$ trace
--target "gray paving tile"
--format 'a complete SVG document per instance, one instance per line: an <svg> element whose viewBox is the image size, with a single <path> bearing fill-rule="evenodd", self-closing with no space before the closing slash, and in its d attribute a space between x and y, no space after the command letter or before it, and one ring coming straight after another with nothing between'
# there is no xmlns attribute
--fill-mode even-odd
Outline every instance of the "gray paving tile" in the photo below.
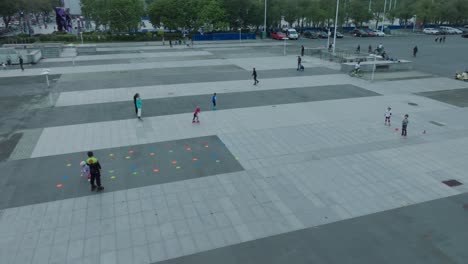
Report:
<svg viewBox="0 0 468 264"><path fill-rule="evenodd" d="M149 243L157 242L161 241L162 237L161 231L159 226L155 225L154 226L150 226L146 227L145 232Z"/></svg>
<svg viewBox="0 0 468 264"><path fill-rule="evenodd" d="M180 237L181 236L185 236L189 234L191 232L187 221L183 219L184 220L177 220L173 222L173 225L177 235Z"/></svg>
<svg viewBox="0 0 468 264"><path fill-rule="evenodd" d="M153 243L149 244L148 249L149 247L150 258L151 262L158 262L166 259L166 252L164 246L165 245L161 242L156 242L158 243Z"/></svg>
<svg viewBox="0 0 468 264"><path fill-rule="evenodd" d="M49 262L49 263L54 264L66 263L67 259L67 255L68 243L64 243L60 244L56 244L52 246L53 252L51 251Z"/></svg>
<svg viewBox="0 0 468 264"><path fill-rule="evenodd" d="M180 235L179 240L182 250L183 254L186 255L192 254L196 252L197 252L197 248L192 236L181 236Z"/></svg>
<svg viewBox="0 0 468 264"><path fill-rule="evenodd" d="M144 225L146 228L146 226L157 225L158 223L158 219L156 211L155 211L152 209L151 209L143 212L142 213Z"/></svg>
<svg viewBox="0 0 468 264"><path fill-rule="evenodd" d="M115 219L113 218L108 218L106 219L101 219L100 226L100 234L111 234L116 232L116 228Z"/></svg>
<svg viewBox="0 0 468 264"><path fill-rule="evenodd" d="M34 249L36 246L40 236L40 232L32 232L30 233L25 233L22 238L21 247L23 249Z"/></svg>
<svg viewBox="0 0 468 264"><path fill-rule="evenodd" d="M164 247L166 254L167 258L175 258L183 255L182 249L180 244L178 238L172 238L164 240Z"/></svg>
<svg viewBox="0 0 468 264"><path fill-rule="evenodd" d="M129 215L122 215L120 216L116 216L115 221L116 225L116 229L117 231L128 230L131 228L130 224L130 220Z"/></svg>
<svg viewBox="0 0 468 264"><path fill-rule="evenodd" d="M43 246L49 246L53 244L54 242L54 231L52 230L42 230L40 233L38 243L38 245Z"/></svg>
<svg viewBox="0 0 468 264"><path fill-rule="evenodd" d="M194 235L193 233L193 238L198 250L203 251L205 251L214 248L214 246L211 242L207 234L203 233L195 233Z"/></svg>
<svg viewBox="0 0 468 264"><path fill-rule="evenodd" d="M106 252L101 254L100 257L100 263L103 264L115 264L117 261L117 255L116 251L108 251Z"/></svg>
<svg viewBox="0 0 468 264"><path fill-rule="evenodd" d="M101 224L100 226L100 221L99 219L94 221L89 221L87 224L80 227L71 227L76 229L76 237L73 238L76 238L81 237L82 239L83 235L87 238L95 236L97 236L100 234L100 230ZM83 232L84 230L82 230L84 226L85 229L85 232Z"/></svg>
<svg viewBox="0 0 468 264"><path fill-rule="evenodd" d="M125 249L121 249L117 250L117 262L115 263L121 264L125 264L132 263L133 261L133 252L132 248L123 248Z"/></svg>
<svg viewBox="0 0 468 264"><path fill-rule="evenodd" d="M34 250L34 254L33 257L34 263L41 264L49 263L49 260L52 248L51 246L47 246L45 247L38 247Z"/></svg>
<svg viewBox="0 0 468 264"><path fill-rule="evenodd" d="M130 227L133 229L140 228L144 227L144 223L143 216L141 212L136 213L132 214L131 213L130 222Z"/></svg>
<svg viewBox="0 0 468 264"><path fill-rule="evenodd" d="M114 234L109 234L107 235L101 235L100 238L100 246L101 254L104 254L104 252L112 252L116 250L116 235Z"/></svg>
<svg viewBox="0 0 468 264"><path fill-rule="evenodd" d="M139 228L137 229L131 229L130 234L131 232L131 236L132 242L133 247L147 245L148 243L148 241L146 235L146 230L143 228Z"/></svg>
<svg viewBox="0 0 468 264"><path fill-rule="evenodd" d="M117 251L124 249L131 248L132 246L132 241L131 237L130 230L124 230L122 231L120 230L116 232L116 247Z"/></svg>
<svg viewBox="0 0 468 264"><path fill-rule="evenodd" d="M167 239L171 239L176 237L176 231L172 223L170 222L163 224L160 227L162 237L166 240Z"/></svg>
<svg viewBox="0 0 468 264"><path fill-rule="evenodd" d="M148 245L141 245L143 246L139 246L133 247L133 262L131 263L140 264L146 264L150 262L150 259Z"/></svg>
<svg viewBox="0 0 468 264"><path fill-rule="evenodd" d="M67 258L68 260L80 258L83 256L84 252L84 240L73 240L75 241L70 241L68 245L68 254Z"/></svg>
<svg viewBox="0 0 468 264"><path fill-rule="evenodd" d="M225 240L224 235L222 229L215 229L207 232L207 234L210 240L211 244L215 247L221 247L227 245L227 241Z"/></svg>
<svg viewBox="0 0 468 264"><path fill-rule="evenodd" d="M91 257L101 253L100 244L100 237L98 236L93 236L95 237L91 237L84 240L84 248L83 253L85 257L91 256Z"/></svg>
<svg viewBox="0 0 468 264"><path fill-rule="evenodd" d="M80 224L78 225L73 225L69 227L68 227L70 231L70 238L71 240L75 240L84 239L88 233L87 232L86 225L84 224ZM99 229L97 229L93 232L95 232L95 235L99 235Z"/></svg>

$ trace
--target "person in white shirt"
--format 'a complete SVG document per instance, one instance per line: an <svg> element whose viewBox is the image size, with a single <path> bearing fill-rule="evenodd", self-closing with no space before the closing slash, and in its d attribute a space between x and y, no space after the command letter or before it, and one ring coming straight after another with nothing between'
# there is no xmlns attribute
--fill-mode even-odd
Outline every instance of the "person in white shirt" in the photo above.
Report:
<svg viewBox="0 0 468 264"><path fill-rule="evenodd" d="M355 72L358 72L360 69L361 68L360 61L359 61L355 64L354 68Z"/></svg>
<svg viewBox="0 0 468 264"><path fill-rule="evenodd" d="M388 126L390 126L390 119L392 114L391 109L392 108L388 107L384 115L385 117L385 124L386 126L388 122Z"/></svg>

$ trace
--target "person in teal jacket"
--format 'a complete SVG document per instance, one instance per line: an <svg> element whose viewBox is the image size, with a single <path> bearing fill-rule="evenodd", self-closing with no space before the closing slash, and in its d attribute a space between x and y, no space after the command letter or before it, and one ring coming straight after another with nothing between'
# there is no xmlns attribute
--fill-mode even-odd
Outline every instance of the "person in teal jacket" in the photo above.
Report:
<svg viewBox="0 0 468 264"><path fill-rule="evenodd" d="M137 94L136 103L137 111L137 115L138 119L141 119L142 107L142 102L141 98L139 94Z"/></svg>

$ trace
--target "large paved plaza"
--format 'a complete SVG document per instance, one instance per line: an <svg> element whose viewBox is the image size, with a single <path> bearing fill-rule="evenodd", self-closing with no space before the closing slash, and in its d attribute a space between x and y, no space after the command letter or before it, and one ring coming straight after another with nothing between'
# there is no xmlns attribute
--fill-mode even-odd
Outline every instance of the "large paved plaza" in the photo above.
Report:
<svg viewBox="0 0 468 264"><path fill-rule="evenodd" d="M159 43L122 43L98 44L97 55L76 56L73 46L65 49L63 57L46 59L24 70L12 69L0 73L0 263L102 263L226 263L277 264L328 263L425 263L458 264L467 263L468 219L468 122L468 83L451 79L452 66L438 67L451 58L454 68L462 66L463 39L450 39L442 46L435 46L430 37L417 36L366 40L344 38L339 44L350 49L358 44L366 51L367 41L382 42L402 59L410 59L409 43L418 43L421 50L413 71L400 74L376 74L376 81L351 77L339 71L339 64L308 56L303 57L304 72L296 71L300 44L312 48L323 44L324 40L303 40L288 43L285 57L283 43L269 40L195 43L193 48L163 46ZM104 192L91 192L87 179L80 176L80 163L91 149L101 161ZM142 121L136 118L133 100L135 92L143 98ZM408 137L400 136L401 122L405 114L409 114ZM391 126L384 126L384 112L389 105L393 112ZM196 106L201 106L200 123L190 122ZM253 86L252 67L257 69L260 84ZM46 85L43 69L50 69L51 87ZM211 110L211 95L217 93L217 110ZM449 186L446 181L462 183L457 186Z"/></svg>

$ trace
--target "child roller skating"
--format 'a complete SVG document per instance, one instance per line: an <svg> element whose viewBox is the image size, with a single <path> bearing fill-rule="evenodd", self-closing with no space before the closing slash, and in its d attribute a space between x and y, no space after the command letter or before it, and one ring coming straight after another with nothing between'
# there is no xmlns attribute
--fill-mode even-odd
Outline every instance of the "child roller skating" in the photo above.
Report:
<svg viewBox="0 0 468 264"><path fill-rule="evenodd" d="M199 106L197 106L193 116L192 123L196 123L194 122L198 123L200 122L199 119L198 115L201 111Z"/></svg>
<svg viewBox="0 0 468 264"><path fill-rule="evenodd" d="M392 113L391 114L391 109L392 108L388 107L384 115L385 117L385 124L386 126L388 122L388 126L392 125L390 124L390 120Z"/></svg>
<svg viewBox="0 0 468 264"><path fill-rule="evenodd" d="M88 181L90 181L91 176L90 172L90 168L89 165L87 165L85 161L81 161L80 164L81 168L82 166L81 174L82 178L84 176L86 176Z"/></svg>

